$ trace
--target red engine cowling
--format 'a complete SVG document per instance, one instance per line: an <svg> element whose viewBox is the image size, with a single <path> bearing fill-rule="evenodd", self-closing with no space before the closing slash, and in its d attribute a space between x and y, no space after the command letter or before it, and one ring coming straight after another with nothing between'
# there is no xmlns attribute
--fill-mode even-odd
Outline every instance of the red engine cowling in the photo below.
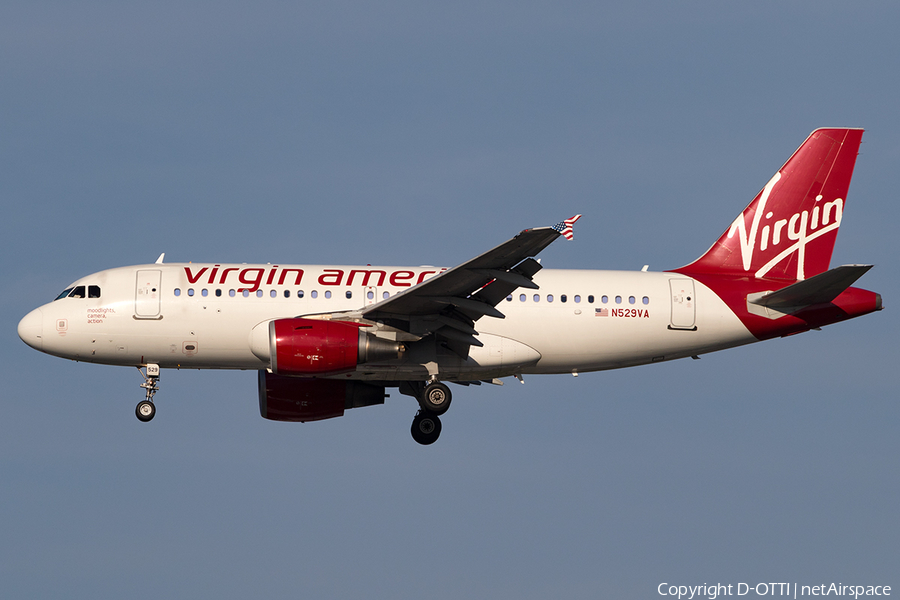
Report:
<svg viewBox="0 0 900 600"><path fill-rule="evenodd" d="M379 360L388 360L398 358L402 350L401 344L369 335L357 324L338 321L296 318L275 320L269 323L268 355L271 371L278 375L299 376L327 375L354 370L357 364Z"/></svg>
<svg viewBox="0 0 900 600"><path fill-rule="evenodd" d="M346 409L385 403L385 387L352 381L321 379L312 379L278 376L261 369L258 376L260 413L263 418L279 421L303 422L320 420L342 416Z"/></svg>

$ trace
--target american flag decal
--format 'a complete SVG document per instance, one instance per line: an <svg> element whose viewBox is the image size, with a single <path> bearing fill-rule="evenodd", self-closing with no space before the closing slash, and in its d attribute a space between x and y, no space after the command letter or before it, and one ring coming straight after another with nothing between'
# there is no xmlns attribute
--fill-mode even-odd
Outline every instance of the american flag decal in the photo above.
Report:
<svg viewBox="0 0 900 600"><path fill-rule="evenodd" d="M567 240L573 240L573 225L577 220L581 218L582 214L578 214L551 227L562 235L565 236Z"/></svg>
<svg viewBox="0 0 900 600"><path fill-rule="evenodd" d="M608 308L596 308L595 311L595 316L600 317L608 317L609 313Z"/></svg>

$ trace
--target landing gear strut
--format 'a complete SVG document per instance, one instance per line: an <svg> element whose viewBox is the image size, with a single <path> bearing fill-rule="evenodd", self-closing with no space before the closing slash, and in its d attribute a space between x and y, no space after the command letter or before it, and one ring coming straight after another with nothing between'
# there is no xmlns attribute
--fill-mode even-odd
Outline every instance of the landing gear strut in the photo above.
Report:
<svg viewBox="0 0 900 600"><path fill-rule="evenodd" d="M146 398L138 403L135 412L138 419L143 422L148 422L154 418L156 411L155 405L152 398L159 389L158 383L160 371L158 364L148 364L146 367L146 373L138 366L139 371L144 380L140 387L146 389Z"/></svg>

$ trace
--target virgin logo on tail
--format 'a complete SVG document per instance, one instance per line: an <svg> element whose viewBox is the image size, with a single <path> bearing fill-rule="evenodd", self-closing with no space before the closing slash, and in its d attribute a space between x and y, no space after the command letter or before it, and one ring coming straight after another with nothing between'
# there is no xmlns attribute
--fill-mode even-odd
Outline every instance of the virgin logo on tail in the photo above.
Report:
<svg viewBox="0 0 900 600"><path fill-rule="evenodd" d="M761 194L759 202L754 212L748 236L744 212L738 216L729 229L727 236L730 240L737 233L744 271L750 271L753 264L754 252L758 244L759 252L765 252L772 246L775 250L784 242L794 242L783 249L754 273L757 278L765 277L773 267L792 254L797 253L796 280L805 279L804 267L805 263L806 245L823 235L839 228L842 219L843 199L839 198L822 203L823 196L818 194L811 215L809 210L797 211L789 217L776 220L768 224L775 216L773 211L766 212L766 205L772 191L781 178L780 170L767 184ZM759 229L764 215L767 222Z"/></svg>
<svg viewBox="0 0 900 600"><path fill-rule="evenodd" d="M692 263L675 271L685 274L722 275L790 280L802 280L827 270L842 217L851 178L862 135L862 129L831 129L815 130L705 254Z"/></svg>

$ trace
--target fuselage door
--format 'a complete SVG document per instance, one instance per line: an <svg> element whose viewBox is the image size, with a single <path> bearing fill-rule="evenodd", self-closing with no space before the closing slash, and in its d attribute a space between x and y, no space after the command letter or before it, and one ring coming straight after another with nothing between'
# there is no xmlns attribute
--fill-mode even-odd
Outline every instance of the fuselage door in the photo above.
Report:
<svg viewBox="0 0 900 600"><path fill-rule="evenodd" d="M669 328L674 329L695 330L696 304L694 289L694 281L691 279L673 279L669 280L671 295L671 319Z"/></svg>
<svg viewBox="0 0 900 600"><path fill-rule="evenodd" d="M136 318L155 319L160 318L161 274L161 270L138 270L136 276L135 314Z"/></svg>

